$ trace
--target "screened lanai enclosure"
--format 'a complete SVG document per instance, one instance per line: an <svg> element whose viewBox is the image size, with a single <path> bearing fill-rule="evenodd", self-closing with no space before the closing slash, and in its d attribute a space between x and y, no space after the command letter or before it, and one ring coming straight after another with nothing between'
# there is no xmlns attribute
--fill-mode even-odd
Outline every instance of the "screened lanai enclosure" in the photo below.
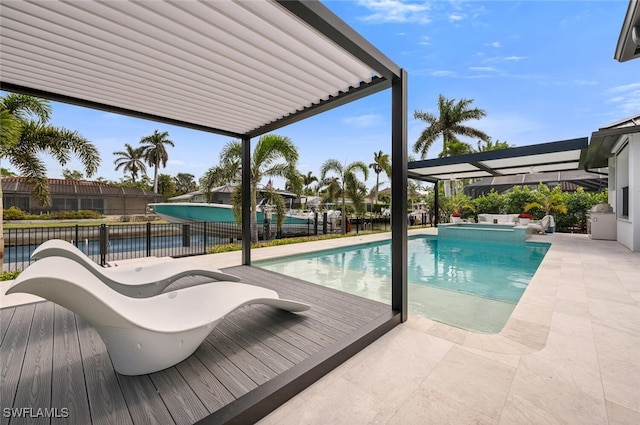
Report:
<svg viewBox="0 0 640 425"><path fill-rule="evenodd" d="M2 34L1 89L81 106L232 137L243 141L243 164L250 163L251 139L380 91L390 89L392 179L392 305L375 303L251 267L250 208L242 208L242 265L229 271L243 277L245 282L269 287L312 306L308 314L290 315L251 305L235 313L215 329L193 356L173 367L150 375L128 377L116 374L97 332L81 317L49 302L2 309L2 406L67 409L68 417L79 423L141 423L151 419L161 423L250 423L259 419L407 318L407 239L406 235L407 129L407 73L318 1L121 1L4 1L0 3ZM250 185L249 166L242 166L242 185ZM243 205L250 205L249 191L243 191ZM203 283L191 280L182 284Z"/></svg>

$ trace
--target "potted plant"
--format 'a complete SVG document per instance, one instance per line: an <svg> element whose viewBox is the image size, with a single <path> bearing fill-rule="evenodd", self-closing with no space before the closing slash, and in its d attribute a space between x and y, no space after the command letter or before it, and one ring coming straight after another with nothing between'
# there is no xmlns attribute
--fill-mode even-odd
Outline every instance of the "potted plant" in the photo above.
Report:
<svg viewBox="0 0 640 425"><path fill-rule="evenodd" d="M453 223L459 223L461 220L461 215L459 212L455 212L450 215L450 221Z"/></svg>
<svg viewBox="0 0 640 425"><path fill-rule="evenodd" d="M526 213L520 213L518 217L521 225L528 225L530 221L533 217L532 214Z"/></svg>

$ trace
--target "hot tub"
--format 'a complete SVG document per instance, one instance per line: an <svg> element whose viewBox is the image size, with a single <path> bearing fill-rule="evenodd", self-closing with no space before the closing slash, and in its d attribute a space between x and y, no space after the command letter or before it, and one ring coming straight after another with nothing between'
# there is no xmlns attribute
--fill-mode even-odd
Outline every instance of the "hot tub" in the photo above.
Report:
<svg viewBox="0 0 640 425"><path fill-rule="evenodd" d="M513 243L520 242L525 242L530 233L527 230L527 226L523 226L512 223L499 224L485 223L447 223L438 225L438 237L444 239L455 239L482 240L500 242L509 242Z"/></svg>

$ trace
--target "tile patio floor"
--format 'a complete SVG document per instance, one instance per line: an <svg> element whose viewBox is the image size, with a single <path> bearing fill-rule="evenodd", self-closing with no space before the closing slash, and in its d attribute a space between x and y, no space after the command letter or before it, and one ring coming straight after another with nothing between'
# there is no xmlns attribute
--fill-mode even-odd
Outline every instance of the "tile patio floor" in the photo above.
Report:
<svg viewBox="0 0 640 425"><path fill-rule="evenodd" d="M618 242L590 240L587 235L556 234L536 237L532 240L552 242L552 246L503 331L496 335L477 334L411 315L406 323L400 325L262 420L259 425L284 424L509 424L640 424L640 253L632 253ZM387 234L295 245L295 253L388 238ZM240 264L240 254L236 252L211 256L190 257L187 261L202 261L220 268ZM251 251L254 260L293 253L293 245ZM435 234L435 228L417 232Z"/></svg>
<svg viewBox="0 0 640 425"><path fill-rule="evenodd" d="M585 235L553 234L534 239L552 242L552 247L503 331L496 335L480 335L422 318L413 316L261 421L260 425L283 424L556 424L640 424L640 254L631 252L617 242L591 240Z"/></svg>

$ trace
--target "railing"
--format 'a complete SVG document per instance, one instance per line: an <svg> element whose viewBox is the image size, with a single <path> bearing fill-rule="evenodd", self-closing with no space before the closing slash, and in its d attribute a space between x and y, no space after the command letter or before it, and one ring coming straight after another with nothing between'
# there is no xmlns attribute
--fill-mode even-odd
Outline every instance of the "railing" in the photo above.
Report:
<svg viewBox="0 0 640 425"><path fill-rule="evenodd" d="M68 226L50 227L4 228L5 250L4 271L23 270L33 261L30 257L34 250L43 242L52 239L61 239L72 243L97 263L103 266L115 261L153 256L160 257L179 257L205 254L216 245L241 244L241 228L234 222L201 222L185 224L167 223L141 223L114 225ZM274 223L258 223L258 235L260 240L294 237L310 237L333 233L340 233L340 220L315 222L311 220L301 223L285 223L279 230ZM389 218L350 219L351 233L367 231L390 229Z"/></svg>

